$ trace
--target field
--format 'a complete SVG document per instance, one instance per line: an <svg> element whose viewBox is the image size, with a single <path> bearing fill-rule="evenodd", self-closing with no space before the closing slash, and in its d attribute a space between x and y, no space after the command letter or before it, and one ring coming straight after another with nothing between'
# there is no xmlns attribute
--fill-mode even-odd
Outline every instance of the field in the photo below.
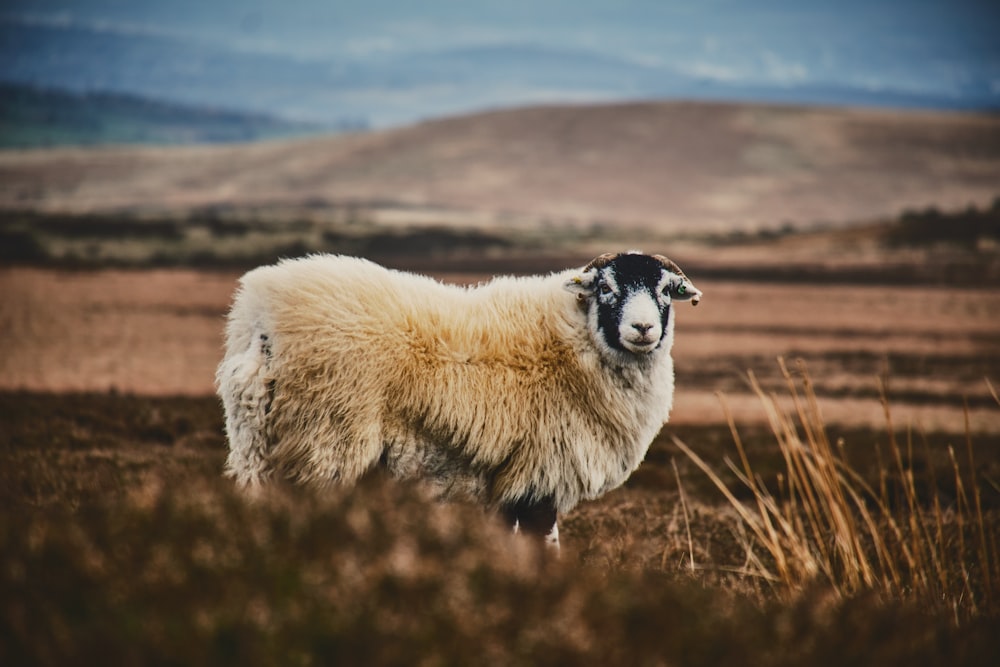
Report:
<svg viewBox="0 0 1000 667"><path fill-rule="evenodd" d="M500 112L351 137L245 146L0 152L0 665L422 664L741 665L993 665L1000 654L1000 208L997 118L684 104ZM350 252L459 284L475 284L495 274L545 272L581 264L598 252L630 247L669 254L706 294L700 306L677 308L675 409L641 466L623 487L560 518L563 551L559 558L509 532L479 507L434 502L422 487L371 475L355 488L318 493L282 486L250 502L221 475L227 448L212 377L220 355L225 314L240 273L261 262L316 251ZM651 155L650 141L677 149Z"/></svg>
<svg viewBox="0 0 1000 667"><path fill-rule="evenodd" d="M436 505L416 489L374 478L353 492L318 496L287 490L248 506L220 476L225 450L219 406L211 392L224 315L238 272L183 269L75 271L22 267L0 270L2 341L0 416L5 598L0 659L6 664L87 662L94 655L125 664L209 664L223 659L264 665L283 658L307 665L336 657L358 662L451 662L625 664L821 664L907 662L978 664L1000 648L990 626L998 612L996 545L1000 512L1000 410L983 378L1000 378L1000 294L996 290L697 281L706 294L703 305L679 310L676 352L679 391L674 415L627 486L563 518L564 554L556 561L509 536L478 508ZM777 356L807 363L830 440L842 440L846 458L872 488L888 481L890 504L901 501L907 473L915 475L926 522L941 502L950 581L931 601L913 591L839 590L827 580L784 582L774 577L773 559L722 495L672 440L676 436L712 465L744 503L754 497L723 464L737 455L721 401L730 408L758 475L776 490L783 459L761 403L746 381L750 369L767 390L786 396ZM887 378L895 438L910 445L902 471L878 463L891 455L889 432L879 395L879 377ZM962 485L979 493L987 561L980 561L972 501L961 502ZM441 274L443 280L476 283L483 275ZM956 478L948 446L959 452Z"/></svg>
<svg viewBox="0 0 1000 667"><path fill-rule="evenodd" d="M0 152L0 208L52 212L160 212L219 206L352 206L386 221L411 220L445 221L454 226L497 225L516 229L607 228L616 232L641 229L646 237L715 231L777 229L783 225L854 224L931 206L952 210L989 204L997 195L997 174L1000 167L1000 118L994 115L928 113L750 105L651 102L600 106L578 105L516 109L434 120L394 130L237 146L107 147L95 152L74 148Z"/></svg>

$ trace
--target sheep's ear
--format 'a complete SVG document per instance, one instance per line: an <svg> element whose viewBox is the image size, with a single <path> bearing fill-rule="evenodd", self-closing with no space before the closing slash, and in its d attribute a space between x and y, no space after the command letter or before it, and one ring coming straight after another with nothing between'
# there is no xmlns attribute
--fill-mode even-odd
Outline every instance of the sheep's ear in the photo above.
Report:
<svg viewBox="0 0 1000 667"><path fill-rule="evenodd" d="M592 293L596 271L589 270L576 274L563 284L565 289L576 294L578 299L583 300L590 296Z"/></svg>
<svg viewBox="0 0 1000 667"><path fill-rule="evenodd" d="M583 267L580 273L573 277L563 285L566 289L576 294L579 301L584 301L592 295L594 283L599 269L603 268L620 256L618 253L605 253L596 257Z"/></svg>
<svg viewBox="0 0 1000 667"><path fill-rule="evenodd" d="M698 305L702 296L702 292L695 287L676 263L662 255L652 255L661 265L669 277L668 288L669 293L672 300L691 300L693 306Z"/></svg>
<svg viewBox="0 0 1000 667"><path fill-rule="evenodd" d="M690 280L685 276L667 270L668 280L667 289L672 300L681 301L690 300L694 306L697 306L702 296L702 292L696 288Z"/></svg>

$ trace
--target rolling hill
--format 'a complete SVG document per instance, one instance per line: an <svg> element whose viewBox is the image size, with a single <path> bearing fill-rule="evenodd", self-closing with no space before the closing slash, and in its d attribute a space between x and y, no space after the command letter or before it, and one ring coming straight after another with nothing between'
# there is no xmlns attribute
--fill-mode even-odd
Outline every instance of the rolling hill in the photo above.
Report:
<svg viewBox="0 0 1000 667"><path fill-rule="evenodd" d="M974 114L881 111L802 107L663 102L615 105L534 107L448 118L387 131L242 145L0 151L0 208L54 212L183 211L208 206L269 206L356 207L386 219L508 226L550 224L655 230L675 234L861 222L930 206L948 209L990 204L1000 191L1000 117Z"/></svg>

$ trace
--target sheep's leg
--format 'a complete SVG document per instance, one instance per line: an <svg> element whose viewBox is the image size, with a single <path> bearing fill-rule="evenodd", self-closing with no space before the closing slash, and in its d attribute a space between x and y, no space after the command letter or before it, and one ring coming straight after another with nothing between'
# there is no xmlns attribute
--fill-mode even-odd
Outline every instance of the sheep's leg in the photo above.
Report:
<svg viewBox="0 0 1000 667"><path fill-rule="evenodd" d="M267 368L270 356L270 346L267 334L260 334L253 337L247 350L230 356L224 361L218 372L219 392L222 398L226 415L226 429L230 445L226 468L227 474L235 478L240 486L254 492L270 473L267 460L266 419L271 400L271 385Z"/></svg>
<svg viewBox="0 0 1000 667"><path fill-rule="evenodd" d="M515 533L523 533L534 537L543 540L544 544L558 552L559 548L559 537L556 508L551 497L540 500L521 500L504 506L501 511Z"/></svg>

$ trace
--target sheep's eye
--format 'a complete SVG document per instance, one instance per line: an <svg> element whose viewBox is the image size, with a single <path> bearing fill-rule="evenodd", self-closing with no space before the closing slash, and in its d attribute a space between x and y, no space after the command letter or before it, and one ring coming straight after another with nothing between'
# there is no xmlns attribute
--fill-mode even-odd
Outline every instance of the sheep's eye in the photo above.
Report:
<svg viewBox="0 0 1000 667"><path fill-rule="evenodd" d="M606 295L607 294L611 293L612 291L611 287L606 283L602 283L599 287L601 293Z"/></svg>
<svg viewBox="0 0 1000 667"><path fill-rule="evenodd" d="M677 287L677 294L682 296L686 294L686 287L683 283Z"/></svg>

